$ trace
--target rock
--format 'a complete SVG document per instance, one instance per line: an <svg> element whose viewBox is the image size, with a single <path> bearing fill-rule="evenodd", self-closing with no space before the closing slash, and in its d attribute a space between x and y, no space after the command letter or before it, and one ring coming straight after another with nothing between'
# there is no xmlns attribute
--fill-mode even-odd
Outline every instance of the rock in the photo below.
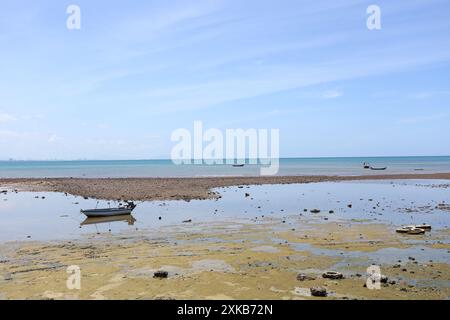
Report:
<svg viewBox="0 0 450 320"><path fill-rule="evenodd" d="M328 271L322 274L323 279L324 278L333 279L343 279L344 277L341 273L333 271Z"/></svg>
<svg viewBox="0 0 450 320"><path fill-rule="evenodd" d="M387 283L388 281L388 277L384 275L381 275L380 280L381 283Z"/></svg>
<svg viewBox="0 0 450 320"><path fill-rule="evenodd" d="M297 278L298 281L304 281L315 280L315 277L309 276L305 274L298 274L296 278Z"/></svg>
<svg viewBox="0 0 450 320"><path fill-rule="evenodd" d="M321 297L325 297L327 296L327 292L325 288L323 287L313 287L309 289L311 290L310 291L312 296Z"/></svg>
<svg viewBox="0 0 450 320"><path fill-rule="evenodd" d="M154 273L153 277L156 278L167 278L168 276L168 272L166 271L161 270L154 272Z"/></svg>
<svg viewBox="0 0 450 320"><path fill-rule="evenodd" d="M245 193L245 197L249 197L251 195L249 193Z"/></svg>
<svg viewBox="0 0 450 320"><path fill-rule="evenodd" d="M348 208L352 208L352 204L348 204Z"/></svg>
<svg viewBox="0 0 450 320"><path fill-rule="evenodd" d="M335 212L333 210L329 210L329 213L332 214Z"/></svg>

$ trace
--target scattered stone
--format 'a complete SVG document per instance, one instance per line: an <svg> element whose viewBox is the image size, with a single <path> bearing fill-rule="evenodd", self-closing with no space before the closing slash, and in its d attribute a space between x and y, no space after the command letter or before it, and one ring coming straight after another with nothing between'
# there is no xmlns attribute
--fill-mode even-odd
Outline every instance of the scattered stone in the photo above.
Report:
<svg viewBox="0 0 450 320"><path fill-rule="evenodd" d="M338 272L332 271L328 271L322 274L323 279L324 278L335 279L342 279L344 278L343 274L342 274Z"/></svg>
<svg viewBox="0 0 450 320"><path fill-rule="evenodd" d="M315 280L315 277L309 276L305 274L298 274L296 278L297 278L298 281L304 281Z"/></svg>
<svg viewBox="0 0 450 320"><path fill-rule="evenodd" d="M154 273L153 277L156 278L167 278L168 276L168 272L166 271L161 270L154 272Z"/></svg>
<svg viewBox="0 0 450 320"><path fill-rule="evenodd" d="M321 297L326 297L327 295L327 293L326 288L322 287L313 287L309 289L311 290L310 291L312 296Z"/></svg>

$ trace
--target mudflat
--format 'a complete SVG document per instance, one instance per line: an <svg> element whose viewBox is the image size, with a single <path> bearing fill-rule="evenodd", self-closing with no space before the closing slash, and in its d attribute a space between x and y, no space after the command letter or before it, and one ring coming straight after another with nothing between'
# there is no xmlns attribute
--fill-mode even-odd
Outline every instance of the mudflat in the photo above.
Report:
<svg viewBox="0 0 450 320"><path fill-rule="evenodd" d="M0 296L4 299L256 299L313 299L309 288L319 286L326 289L327 297L318 299L446 299L450 294L448 283L450 272L448 261L436 260L435 253L449 250L449 245L439 243L448 237L448 230L438 231L426 237L407 236L396 234L391 227L381 224L343 223L299 223L297 217L291 217L282 225L278 219L267 219L257 224L242 223L234 221L174 226L151 232L125 233L114 235L108 233L94 234L86 238L72 241L42 242L21 242L0 245L2 260L0 264L1 284ZM367 270L376 256L383 260L379 265L381 271L387 278L378 290L367 288ZM67 268L73 265L80 267L81 289L69 289L66 284L68 277ZM338 267L343 271L343 279L323 278L323 273ZM167 272L167 278L154 277L157 271ZM411 244L412 239L422 246L417 248Z"/></svg>
<svg viewBox="0 0 450 320"><path fill-rule="evenodd" d="M433 179L450 179L450 173L435 173L431 174L393 174L349 176L266 176L244 177L203 177L181 178L57 178L12 178L0 179L0 186L25 191L62 192L85 197L101 199L154 200L178 200L207 199L221 197L218 193L211 190L215 188L242 185L282 184L305 183L332 181L373 180Z"/></svg>

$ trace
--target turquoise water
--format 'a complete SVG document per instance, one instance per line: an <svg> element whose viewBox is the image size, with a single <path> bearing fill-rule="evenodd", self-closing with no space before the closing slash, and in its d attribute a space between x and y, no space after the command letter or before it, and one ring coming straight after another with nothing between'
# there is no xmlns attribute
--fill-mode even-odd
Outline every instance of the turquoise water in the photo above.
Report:
<svg viewBox="0 0 450 320"><path fill-rule="evenodd" d="M233 167L227 164L221 165L174 165L171 160L88 160L84 161L0 161L0 178L25 177L150 177L183 177L214 176L246 176L259 175L261 166L247 164L243 167ZM450 156L442 156L438 157L367 157L337 158L280 158L280 167L277 175L345 175L409 173L425 173L450 172ZM381 167L388 166L386 171L374 171L362 169L362 162L368 162L375 167Z"/></svg>

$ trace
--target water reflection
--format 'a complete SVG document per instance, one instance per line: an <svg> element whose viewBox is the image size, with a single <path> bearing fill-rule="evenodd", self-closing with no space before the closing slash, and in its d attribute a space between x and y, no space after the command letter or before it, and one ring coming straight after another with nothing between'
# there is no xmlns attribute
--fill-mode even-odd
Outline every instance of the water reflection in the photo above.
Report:
<svg viewBox="0 0 450 320"><path fill-rule="evenodd" d="M19 240L44 240L73 239L83 234L91 234L101 228L116 233L127 231L134 231L137 227L141 230L181 224L184 220L196 223L231 220L260 221L266 218L284 219L291 217L286 225L295 228L296 223L324 222L325 223L347 221L354 223L376 222L390 225L395 233L397 226L428 223L433 226L433 230L447 230L450 225L450 217L445 205L449 203L449 189L441 186L449 184L448 180L410 180L393 182L389 181L327 182L306 184L249 186L244 188L234 187L215 189L223 198L210 200L193 200L188 203L182 200L166 201L147 201L142 203L133 210L133 216L88 219L79 211L84 208L102 207L109 207L108 201L84 198L61 193L11 192L0 195L0 242ZM320 213L313 214L309 211L315 208L319 209Z"/></svg>
<svg viewBox="0 0 450 320"><path fill-rule="evenodd" d="M104 217L90 217L86 218L83 222L80 223L80 227L84 226L85 225L98 224L116 222L120 221L127 222L128 225L133 226L136 221L136 219L130 214L126 214L128 215L123 215Z"/></svg>

